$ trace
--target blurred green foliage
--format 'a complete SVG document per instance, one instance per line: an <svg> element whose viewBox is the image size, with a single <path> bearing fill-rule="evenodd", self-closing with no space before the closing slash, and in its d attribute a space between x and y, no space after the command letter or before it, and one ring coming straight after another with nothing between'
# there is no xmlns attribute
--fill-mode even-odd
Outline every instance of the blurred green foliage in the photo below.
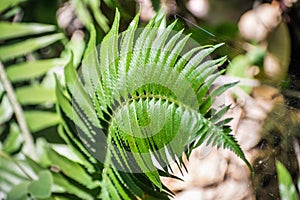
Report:
<svg viewBox="0 0 300 200"><path fill-rule="evenodd" d="M281 200L298 200L298 193L294 184L291 176L287 169L284 166L280 161L277 161L276 164L277 171L278 177L279 190L281 198ZM300 177L298 180L298 183L300 182ZM300 189L298 184L298 189L298 190Z"/></svg>

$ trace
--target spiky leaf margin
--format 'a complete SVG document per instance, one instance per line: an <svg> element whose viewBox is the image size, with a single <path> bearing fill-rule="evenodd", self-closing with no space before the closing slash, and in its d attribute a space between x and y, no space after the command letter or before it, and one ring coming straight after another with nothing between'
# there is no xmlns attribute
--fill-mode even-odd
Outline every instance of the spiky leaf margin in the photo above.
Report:
<svg viewBox="0 0 300 200"><path fill-rule="evenodd" d="M130 158L142 172L138 174L118 170L117 166L131 171L126 150L134 152L150 152L157 147L166 147L172 158L179 166L184 165L180 155L184 151L189 156L192 150L206 141L218 147L228 148L237 154L251 168L241 149L230 132L230 128L219 121L228 107L218 112L213 111L211 107L215 97L221 94L234 84L229 84L216 89L212 93L208 92L214 81L222 72L214 73L219 66L223 64L226 58L204 61L204 59L221 45L194 48L190 50L181 57L177 57L184 47L189 36L182 37L182 31L168 38L176 22L168 26L162 34L158 34L158 29L163 19L162 15L157 15L140 34L135 42L134 36L138 23L138 14L123 35L119 50L118 41L119 12L116 11L115 21L111 30L102 42L100 50L100 62L97 58L97 51L93 51L95 43L95 33L92 28L90 43L87 51L89 55L85 55L86 65L82 69L84 85L78 77L71 59L65 70L66 83L69 95L66 95L58 83L57 92L59 108L65 119L64 128L68 134L64 135L68 143L79 147L78 153L91 159L96 156L85 149L99 148L106 152L103 158L102 175L101 185L102 189L99 197L103 199L130 199L150 197L162 199L167 199L172 193L160 183L159 174L170 175L168 168L170 168L165 151L154 152L155 159L162 165L166 165L162 171L154 167L150 156L142 157L137 154ZM132 121L137 114L141 113L140 109L159 107L164 108L171 119L167 126L158 136L140 140L123 133L118 128L111 113L115 101L119 101L119 106L127 106L129 110L133 110ZM198 108L192 108L174 97L171 93L166 92L160 86L149 85L130 93L130 100L122 102L128 93L122 91L121 86L125 84L125 88L132 88L135 82L128 81L128 77L140 76L140 70L136 70L137 66L145 65L151 63L152 71L148 71L153 78L159 77L168 80L169 72L166 68L171 66L178 74L174 84L179 85L183 80L187 80L196 94ZM179 119L185 126L182 132L191 134L175 138L177 145L166 146L166 141L173 138L173 131L178 131L178 124L171 124ZM100 70L99 66L110 66L105 68ZM71 114L71 104L75 111ZM71 122L76 124L76 131ZM113 92L121 90L117 95ZM98 132L106 132L102 136ZM209 113L216 113L212 117ZM144 46L144 51L139 47ZM92 163L97 166L97 161Z"/></svg>

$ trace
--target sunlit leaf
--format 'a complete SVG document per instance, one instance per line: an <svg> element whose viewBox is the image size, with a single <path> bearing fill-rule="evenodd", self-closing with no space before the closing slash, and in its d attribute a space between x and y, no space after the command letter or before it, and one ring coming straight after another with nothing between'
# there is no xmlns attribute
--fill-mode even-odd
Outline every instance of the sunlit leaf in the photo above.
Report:
<svg viewBox="0 0 300 200"><path fill-rule="evenodd" d="M83 1L79 0L71 0L71 4L72 3L79 18L84 25L89 29L91 24L93 24L93 20L90 14L86 8Z"/></svg>
<svg viewBox="0 0 300 200"><path fill-rule="evenodd" d="M55 90L53 89L46 88L42 86L38 85L39 86L30 86L20 87L16 89L16 95L18 99L19 102L24 105L33 104L53 103L54 103L56 99L55 94Z"/></svg>
<svg viewBox="0 0 300 200"><path fill-rule="evenodd" d="M27 111L23 114L25 114L26 121L30 130L33 132L36 132L43 129L53 126L57 125L60 121L60 119L58 115L56 113L43 111Z"/></svg>
<svg viewBox="0 0 300 200"><path fill-rule="evenodd" d="M64 177L63 175L59 174L55 174L53 177L54 183L60 187L63 188L64 191L61 191L61 193L66 193L75 195L80 199L92 200L95 199L91 193L87 191L86 191L81 187L79 187L73 184L70 184L69 180Z"/></svg>
<svg viewBox="0 0 300 200"><path fill-rule="evenodd" d="M11 118L13 114L13 110L11 106L10 102L7 96L5 95L2 99L1 103L0 104L0 124L2 124L7 121Z"/></svg>
<svg viewBox="0 0 300 200"><path fill-rule="evenodd" d="M298 200L298 197L296 189L293 183L291 175L281 162L277 161L276 164L277 171L278 177L279 190L281 198L281 200Z"/></svg>
<svg viewBox="0 0 300 200"><path fill-rule="evenodd" d="M52 68L56 67L60 67L65 65L66 61L62 59L49 59L47 60L40 60L28 62L26 62L14 65L9 66L6 71L7 73L8 78L13 82L28 80L29 79L38 77L43 75L49 70Z"/></svg>
<svg viewBox="0 0 300 200"><path fill-rule="evenodd" d="M51 25L40 24L34 23L14 23L4 22L0 22L0 31L1 29L0 36L0 40L4 40L24 36L35 34L39 34L41 33L53 31L55 30L55 26Z"/></svg>
<svg viewBox="0 0 300 200"><path fill-rule="evenodd" d="M36 180L32 182L28 185L28 192L32 195L37 198L45 198L50 197L51 193L52 183L53 185L53 179L52 175L48 170L44 170L44 171L39 172L38 176L38 180Z"/></svg>
<svg viewBox="0 0 300 200"><path fill-rule="evenodd" d="M53 183L52 192L55 193L62 194L66 193L74 195L81 199L93 199L92 195L85 191L83 187L78 187L78 184L71 184L74 182L70 183L71 179L66 178L62 173L56 172L60 169L55 165L57 171L53 172L52 173ZM34 161L28 157L26 157L26 161L37 174L46 169L44 168ZM47 151L43 149L45 147L41 147L43 151ZM51 163L50 161L50 163L49 166Z"/></svg>
<svg viewBox="0 0 300 200"><path fill-rule="evenodd" d="M49 45L65 37L64 36L63 34L58 33L58 34L49 35L36 38L32 39L28 39L24 41L18 43L7 45L0 47L0 59L4 61L6 61L15 58L19 56L23 56L26 54L31 52Z"/></svg>
<svg viewBox="0 0 300 200"><path fill-rule="evenodd" d="M103 30L104 32L108 32L109 28L108 24L108 20L99 8L100 8L100 2L102 1L92 0L86 0L87 4L88 2L93 12L95 19L99 25Z"/></svg>
<svg viewBox="0 0 300 200"><path fill-rule="evenodd" d="M22 139L21 133L19 128L16 123L11 123L10 126L10 130L9 134L6 139L3 143L3 147L2 150L7 153L13 153L20 149L23 142L23 137Z"/></svg>
<svg viewBox="0 0 300 200"><path fill-rule="evenodd" d="M84 38L76 37L77 38L73 38L65 45L65 49L60 56L66 60L68 60L72 51L73 55L74 53L74 58L73 62L74 66L78 67L82 59L83 54L86 48L86 43L84 40ZM64 65L65 67L65 64Z"/></svg>
<svg viewBox="0 0 300 200"><path fill-rule="evenodd" d="M0 2L0 13L5 10L9 8L22 2L24 2L27 0L4 0Z"/></svg>
<svg viewBox="0 0 300 200"><path fill-rule="evenodd" d="M47 154L50 163L58 167L63 173L65 175L71 178L81 184L90 189L92 189L100 185L98 181L94 181L91 176L87 173L83 167L77 163L63 156L57 152L52 149L52 148L48 146L44 140L41 144L43 147L43 153Z"/></svg>
<svg viewBox="0 0 300 200"><path fill-rule="evenodd" d="M9 158L0 151L0 191L7 193L15 186L25 181L30 181L30 180L24 173L16 164L13 159Z"/></svg>
<svg viewBox="0 0 300 200"><path fill-rule="evenodd" d="M21 183L12 188L12 190L8 193L7 200L22 200L29 199L28 196L29 192L28 194L28 187L30 184L30 182L29 181L25 181Z"/></svg>

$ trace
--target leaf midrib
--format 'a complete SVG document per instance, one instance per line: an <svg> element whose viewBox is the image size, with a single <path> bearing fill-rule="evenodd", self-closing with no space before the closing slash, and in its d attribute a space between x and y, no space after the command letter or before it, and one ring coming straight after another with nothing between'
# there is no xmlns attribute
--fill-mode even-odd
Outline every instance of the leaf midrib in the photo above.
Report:
<svg viewBox="0 0 300 200"><path fill-rule="evenodd" d="M198 110L196 110L190 106L181 102L181 101L176 100L176 99L161 95L155 94L147 94L145 95L133 96L120 104L117 109L114 110L114 113L118 113L120 109L121 108L125 105L130 103L134 101L137 101L141 99L147 99L147 98L151 99L164 100L168 102L173 103L179 107L182 107L192 112L198 112ZM114 115L111 117L114 118Z"/></svg>

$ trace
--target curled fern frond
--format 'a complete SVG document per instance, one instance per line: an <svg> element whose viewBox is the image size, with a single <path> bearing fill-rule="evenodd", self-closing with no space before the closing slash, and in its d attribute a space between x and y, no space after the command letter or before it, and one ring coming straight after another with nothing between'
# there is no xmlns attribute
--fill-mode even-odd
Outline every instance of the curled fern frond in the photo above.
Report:
<svg viewBox="0 0 300 200"><path fill-rule="evenodd" d="M57 90L59 108L63 114L65 120L64 127L74 137L68 136L78 148L78 153L97 159L96 165L100 163L102 172L101 191L99 195L100 199L128 199L145 198L145 195L157 199L166 199L172 194L160 181L160 175L170 175L171 164L175 162L179 166L183 166L182 153L189 155L192 149L204 143L204 142L232 150L250 166L238 144L230 133L230 129L226 124L229 120L220 120L229 107L217 111L212 109L213 100L234 84L225 85L210 91L213 82L223 71L218 72L218 67L225 63L226 57L213 60L209 56L219 45L202 47L180 31L176 32L172 30L176 22L162 29L164 15L158 15L153 19L142 29L138 29L138 14L126 31L119 35L118 29L120 14L116 12L115 20L110 32L106 36L97 50L95 46L95 32L91 30L91 40L81 69L77 73L72 64L72 58L65 70L65 75L68 94L64 93L60 85Z"/></svg>

